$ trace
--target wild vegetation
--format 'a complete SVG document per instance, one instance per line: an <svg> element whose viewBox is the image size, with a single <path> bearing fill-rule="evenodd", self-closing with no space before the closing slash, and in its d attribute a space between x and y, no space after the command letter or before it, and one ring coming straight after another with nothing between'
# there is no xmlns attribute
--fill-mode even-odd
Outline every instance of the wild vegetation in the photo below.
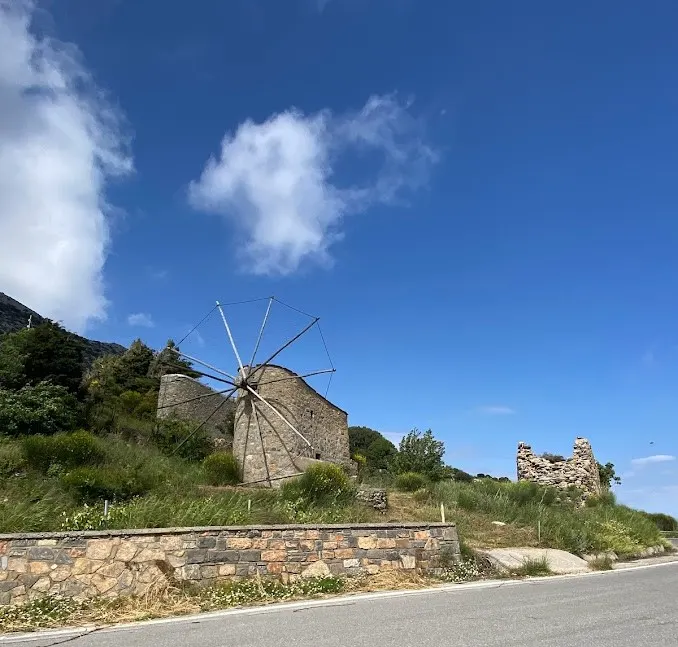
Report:
<svg viewBox="0 0 678 647"><path fill-rule="evenodd" d="M87 368L79 341L53 322L0 336L0 532L301 522L438 521L443 507L470 547L510 545L541 545L562 548L578 553L613 551L628 556L661 542L660 530L676 530L678 523L667 515L648 515L617 504L610 492L578 508L578 494L547 489L481 474L474 476L443 463L444 445L430 431L411 430L397 447L377 431L364 427L350 427L350 449L359 467L359 482L384 486L390 490L390 507L385 516L355 501L356 485L342 469L332 465L315 467L277 491L237 487L239 468L233 455L223 452L215 453L206 432L178 420L156 421L156 404L161 375L167 371L195 374L190 365L181 360L172 343L159 354L137 339L124 353L99 357ZM613 465L598 466L606 486L617 480Z"/></svg>

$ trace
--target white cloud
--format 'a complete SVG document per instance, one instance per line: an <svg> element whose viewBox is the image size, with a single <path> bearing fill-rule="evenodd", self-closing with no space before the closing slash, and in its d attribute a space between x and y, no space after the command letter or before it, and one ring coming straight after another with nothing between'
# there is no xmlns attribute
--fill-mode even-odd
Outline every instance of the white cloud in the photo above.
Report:
<svg viewBox="0 0 678 647"><path fill-rule="evenodd" d="M489 405L485 406L482 406L477 409L479 412L488 415L511 415L517 413L514 409L510 407L502 405Z"/></svg>
<svg viewBox="0 0 678 647"><path fill-rule="evenodd" d="M632 465L641 466L652 464L666 462L675 461L677 457L670 455L665 455L661 454L659 455L654 455L646 457L633 459L631 461Z"/></svg>
<svg viewBox="0 0 678 647"><path fill-rule="evenodd" d="M127 321L130 326L135 326L152 328L155 325L150 314L142 313L137 313L128 315Z"/></svg>
<svg viewBox="0 0 678 647"><path fill-rule="evenodd" d="M28 0L0 0L0 116L0 285L5 292L46 316L63 321L66 326L81 332L91 318L104 318L106 308L102 275L109 239L107 216L110 209L103 195L109 178L131 172L132 166L117 114L101 95L81 62L77 48L34 35L31 30L34 5Z"/></svg>
<svg viewBox="0 0 678 647"><path fill-rule="evenodd" d="M222 142L219 156L208 160L200 178L189 186L189 199L194 208L226 216L242 234L241 259L248 270L256 274L289 274L297 270L304 261L314 261L325 266L330 263L330 246L342 237L340 226L344 215L366 211L373 204L394 202L404 188L416 189L426 182L430 166L436 159L436 153L423 141L422 126L394 96L372 96L360 111L337 117L327 110L307 116L294 109L274 115L262 123L247 120L238 127L235 134L227 133ZM362 184L337 185L335 175L337 164L351 154L377 154L378 162L372 178Z"/></svg>

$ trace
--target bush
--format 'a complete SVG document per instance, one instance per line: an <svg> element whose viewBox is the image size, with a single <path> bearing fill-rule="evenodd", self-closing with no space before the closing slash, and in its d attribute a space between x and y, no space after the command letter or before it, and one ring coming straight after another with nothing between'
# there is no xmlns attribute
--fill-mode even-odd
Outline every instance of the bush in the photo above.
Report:
<svg viewBox="0 0 678 647"><path fill-rule="evenodd" d="M240 479L240 472L237 460L232 453L221 452L208 455L203 462L203 467L207 481L211 485L217 486L230 485L234 485L238 483Z"/></svg>
<svg viewBox="0 0 678 647"><path fill-rule="evenodd" d="M99 468L85 467L79 467L64 474L61 478L62 485L81 503L92 503L108 499L110 501L124 501L148 493L155 484L148 474L141 470L132 470L116 467Z"/></svg>
<svg viewBox="0 0 678 647"><path fill-rule="evenodd" d="M660 513L647 513L648 518L656 525L658 529L665 532L669 532L678 530L678 520L668 514Z"/></svg>
<svg viewBox="0 0 678 647"><path fill-rule="evenodd" d="M175 418L168 418L157 423L151 437L153 442L167 455L175 455L187 460L202 461L212 452L213 447L208 434L204 428L196 430L198 425Z"/></svg>
<svg viewBox="0 0 678 647"><path fill-rule="evenodd" d="M29 436L24 438L22 442L23 451L27 464L31 467L45 473L54 465L58 465L64 468L99 465L104 462L105 455L99 440L87 431L76 431L78 432L58 434L54 436Z"/></svg>
<svg viewBox="0 0 678 647"><path fill-rule="evenodd" d="M321 463L310 466L303 475L291 481L284 483L281 489L283 498L290 500L301 498L312 503L318 503L331 501L340 502L346 502L355 497L355 491L346 472L340 466L330 463Z"/></svg>
<svg viewBox="0 0 678 647"><path fill-rule="evenodd" d="M12 436L42 434L50 435L62 431L68 431L76 427L79 417L79 408L76 398L64 387L44 382L34 386L26 386L17 391L11 391L4 389L0 389L0 432Z"/></svg>
<svg viewBox="0 0 678 647"><path fill-rule="evenodd" d="M428 482L427 478L422 474L415 472L407 472L396 476L395 485L398 490L405 492L415 492L425 487Z"/></svg>
<svg viewBox="0 0 678 647"><path fill-rule="evenodd" d="M23 453L20 444L16 442L0 440L0 478L4 478L12 476L22 471L25 466L25 462Z"/></svg>

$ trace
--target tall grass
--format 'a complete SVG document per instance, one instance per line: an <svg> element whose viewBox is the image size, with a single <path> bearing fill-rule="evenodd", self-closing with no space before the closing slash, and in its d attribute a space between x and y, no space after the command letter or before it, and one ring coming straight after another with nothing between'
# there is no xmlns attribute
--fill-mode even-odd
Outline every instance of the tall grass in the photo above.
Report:
<svg viewBox="0 0 678 647"><path fill-rule="evenodd" d="M489 481L470 483L445 482L432 487L431 494L435 499L445 504L448 509L476 512L491 516L494 521L539 529L541 545L562 549L579 554L613 551L622 556L637 554L645 547L662 544L661 535L656 526L643 513L615 503L608 499L591 506L577 507L575 492L564 493L527 482L511 483L500 483Z"/></svg>

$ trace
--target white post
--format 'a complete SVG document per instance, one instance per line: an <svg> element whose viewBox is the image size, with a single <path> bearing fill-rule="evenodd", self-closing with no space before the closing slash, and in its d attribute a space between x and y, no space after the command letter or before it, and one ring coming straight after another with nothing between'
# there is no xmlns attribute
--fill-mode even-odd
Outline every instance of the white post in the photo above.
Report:
<svg viewBox="0 0 678 647"><path fill-rule="evenodd" d="M446 522L445 515L445 510L444 505L441 501L440 507L442 524Z"/></svg>

